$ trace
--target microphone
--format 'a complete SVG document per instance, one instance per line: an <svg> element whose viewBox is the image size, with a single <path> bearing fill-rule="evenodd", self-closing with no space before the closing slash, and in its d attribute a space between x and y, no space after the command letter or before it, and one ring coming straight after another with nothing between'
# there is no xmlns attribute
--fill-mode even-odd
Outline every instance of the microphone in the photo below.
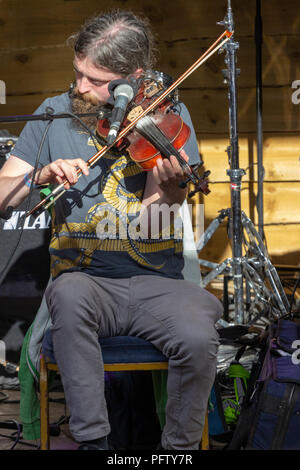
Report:
<svg viewBox="0 0 300 470"><path fill-rule="evenodd" d="M114 102L114 108L113 108L110 120L110 129L107 136L107 143L109 146L112 145L116 138L121 125L126 113L127 107L133 98L135 93L133 87L128 83L122 83L116 86L113 92Z"/></svg>

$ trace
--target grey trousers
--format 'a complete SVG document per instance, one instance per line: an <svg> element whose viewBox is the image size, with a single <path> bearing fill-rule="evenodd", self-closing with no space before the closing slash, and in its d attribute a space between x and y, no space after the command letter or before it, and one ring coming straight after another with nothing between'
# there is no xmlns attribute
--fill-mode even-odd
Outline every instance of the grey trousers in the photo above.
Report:
<svg viewBox="0 0 300 470"><path fill-rule="evenodd" d="M104 372L101 351L97 336L133 335L150 341L169 358L167 393L166 422L162 435L162 446L166 449L198 449L202 434L209 395L215 378L218 343L215 322L221 317L222 305L213 295L193 283L183 280L175 280L157 276L137 276L127 279L109 279L76 272L62 274L47 288L46 297L52 321L52 330L54 351L61 375L67 404L70 412L70 429L76 441L92 440L109 434L110 430L104 394Z"/></svg>

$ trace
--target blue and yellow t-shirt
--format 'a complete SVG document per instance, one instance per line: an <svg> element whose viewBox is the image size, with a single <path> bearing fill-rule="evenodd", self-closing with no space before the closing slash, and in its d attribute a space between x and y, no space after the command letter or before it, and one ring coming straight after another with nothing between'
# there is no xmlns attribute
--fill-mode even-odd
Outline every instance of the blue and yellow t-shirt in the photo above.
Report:
<svg viewBox="0 0 300 470"><path fill-rule="evenodd" d="M116 278L130 277L141 274L153 274L175 278L182 278L183 259L182 250L182 231L171 229L153 238L148 237L135 222L140 211L147 174L125 154L106 154L91 168L89 176L82 175L75 186L71 188L56 202L52 220L52 235L49 248L51 259L51 273L54 278L67 271L83 271L92 275ZM63 159L80 158L88 160L100 149L88 133L74 124L71 119L56 119L51 124L40 154L40 165L45 165L59 158ZM33 121L26 124L14 149L14 155L26 161L34 166L40 143L47 124L43 121ZM190 158L189 162L193 164L199 161L197 143L188 112L184 104L179 104L178 109L184 120L191 128L191 137L184 147ZM57 97L47 98L35 113L42 114L49 105L56 114L70 109L69 95L65 93Z"/></svg>

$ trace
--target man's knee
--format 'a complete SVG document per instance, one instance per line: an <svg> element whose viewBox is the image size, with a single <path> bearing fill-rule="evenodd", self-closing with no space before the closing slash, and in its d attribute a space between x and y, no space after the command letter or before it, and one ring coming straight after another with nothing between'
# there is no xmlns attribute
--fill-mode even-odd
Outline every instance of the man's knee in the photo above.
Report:
<svg viewBox="0 0 300 470"><path fill-rule="evenodd" d="M84 276L77 276L81 273L67 273L60 276L50 284L46 290L45 295L48 307L53 323L67 326L69 324L73 324L73 326L85 316L83 312L87 310L89 305L90 285L89 280ZM94 309L90 308L91 312Z"/></svg>
<svg viewBox="0 0 300 470"><path fill-rule="evenodd" d="M194 363L197 368L200 363L207 363L212 360L214 360L217 354L218 350L219 341L218 340L218 334L214 327L210 328L204 332L200 332L197 335L197 331L185 336L184 348L191 363Z"/></svg>
<svg viewBox="0 0 300 470"><path fill-rule="evenodd" d="M48 306L52 306L54 303L57 304L66 306L67 305L71 305L77 302L82 296L86 294L89 284L88 279L87 281L83 275L79 277L77 273L65 273L60 276L51 283L48 287L45 293L46 298Z"/></svg>
<svg viewBox="0 0 300 470"><path fill-rule="evenodd" d="M194 283L187 281L183 281L182 285L182 289L178 289L176 293L175 292L176 304L179 305L182 301L185 306L189 308L193 314L201 315L203 322L207 321L209 323L215 323L219 320L223 313L223 308L222 304L218 298L214 295L205 289L199 286ZM186 311L182 312L186 314Z"/></svg>

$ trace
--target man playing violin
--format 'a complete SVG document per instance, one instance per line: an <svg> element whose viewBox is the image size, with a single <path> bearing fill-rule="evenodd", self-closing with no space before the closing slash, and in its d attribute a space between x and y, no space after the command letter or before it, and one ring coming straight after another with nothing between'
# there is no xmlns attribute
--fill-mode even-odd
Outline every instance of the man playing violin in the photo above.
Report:
<svg viewBox="0 0 300 470"><path fill-rule="evenodd" d="M128 228L133 220L145 213L149 214L154 207L182 205L188 192L178 184L185 178L176 156L158 160L152 171L145 172L123 152L109 152L100 159L91 171L85 162L99 149L99 144L75 119L55 119L49 127L45 121L33 121L26 124L10 157L0 172L0 200L2 209L20 204L28 195L32 185L60 184L65 181L66 192L56 203L52 212L52 236L49 249L51 258L51 280L45 294L51 318L53 344L70 414L70 430L82 449L108 449L107 436L110 430L104 394L104 372L98 337L125 335L139 336L151 342L169 358L166 421L162 434L162 449L198 450L201 439L208 399L215 377L218 340L215 324L222 314L221 304L213 295L191 282L184 280L182 273L183 266L182 239L171 229L167 237L147 238L147 234L133 237ZM93 112L106 103L110 96L108 86L112 81L131 76L139 77L146 71L153 68L153 38L146 21L127 11L112 11L88 20L79 33L73 36L74 56L75 86L71 92L47 99L35 112L41 114L50 106L56 113L70 111L74 113ZM176 110L193 131L180 155L194 165L199 159L196 140L188 112L183 104L179 103ZM94 130L97 122L95 117L87 117L84 123ZM39 162L34 181L31 181L38 153ZM108 234L106 229L113 222L117 229ZM78 179L77 168L83 172Z"/></svg>

